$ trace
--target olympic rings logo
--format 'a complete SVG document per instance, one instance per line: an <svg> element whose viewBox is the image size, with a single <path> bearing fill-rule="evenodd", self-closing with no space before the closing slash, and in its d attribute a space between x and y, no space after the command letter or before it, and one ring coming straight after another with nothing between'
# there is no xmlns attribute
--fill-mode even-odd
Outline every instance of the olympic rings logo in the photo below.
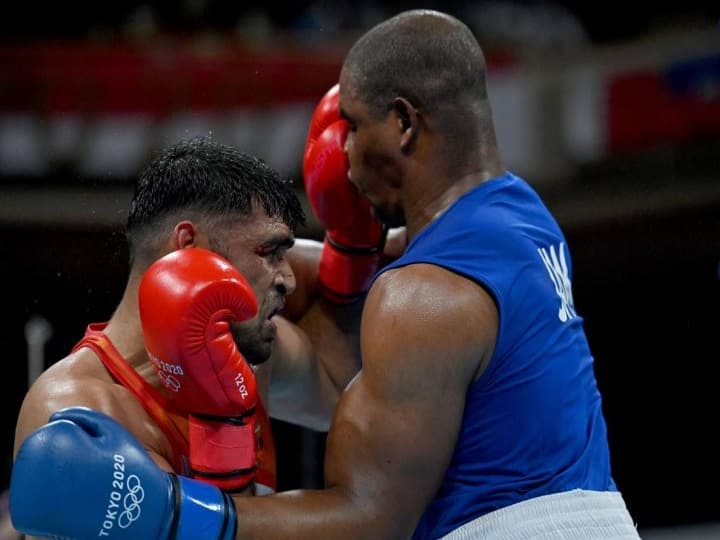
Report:
<svg viewBox="0 0 720 540"><path fill-rule="evenodd" d="M173 392L177 393L181 388L181 384L178 379L171 375L168 375L161 371L157 373L161 381L167 389Z"/></svg>
<svg viewBox="0 0 720 540"><path fill-rule="evenodd" d="M140 517L141 511L141 504L144 499L144 490L141 484L138 476L133 474L127 477L126 486L128 491L123 498L123 502L124 510L118 515L118 526L123 529L127 528Z"/></svg>

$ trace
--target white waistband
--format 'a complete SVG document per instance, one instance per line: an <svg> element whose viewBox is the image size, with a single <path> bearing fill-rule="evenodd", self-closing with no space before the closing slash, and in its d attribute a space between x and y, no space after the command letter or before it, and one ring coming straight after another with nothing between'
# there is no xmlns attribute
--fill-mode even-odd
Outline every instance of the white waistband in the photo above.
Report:
<svg viewBox="0 0 720 540"><path fill-rule="evenodd" d="M544 496L517 503L482 516L461 526L445 536L441 540L469 540L473 539L496 540L596 540L627 540L640 538L620 493L574 490L566 492Z"/></svg>

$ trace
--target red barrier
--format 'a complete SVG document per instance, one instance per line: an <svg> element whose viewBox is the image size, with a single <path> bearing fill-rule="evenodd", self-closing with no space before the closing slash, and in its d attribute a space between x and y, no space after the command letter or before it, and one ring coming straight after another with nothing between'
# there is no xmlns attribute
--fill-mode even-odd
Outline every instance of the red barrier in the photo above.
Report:
<svg viewBox="0 0 720 540"><path fill-rule="evenodd" d="M179 110L190 111L224 110L241 107L260 107L296 101L314 101L336 82L339 74L343 51L329 52L293 50L255 51L234 43L224 43L207 46L170 42L147 45L89 45L85 43L74 43L7 46L0 49L0 111L93 114L124 113L142 113L162 116Z"/></svg>

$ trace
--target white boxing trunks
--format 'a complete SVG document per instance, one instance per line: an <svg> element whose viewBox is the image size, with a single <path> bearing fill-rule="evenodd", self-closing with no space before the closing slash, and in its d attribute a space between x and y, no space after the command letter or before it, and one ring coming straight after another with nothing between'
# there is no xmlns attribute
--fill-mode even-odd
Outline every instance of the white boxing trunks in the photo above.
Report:
<svg viewBox="0 0 720 540"><path fill-rule="evenodd" d="M640 538L620 492L603 492L580 490L574 490L539 497L511 505L484 515L463 525L443 537L442 540L622 540L636 540Z"/></svg>

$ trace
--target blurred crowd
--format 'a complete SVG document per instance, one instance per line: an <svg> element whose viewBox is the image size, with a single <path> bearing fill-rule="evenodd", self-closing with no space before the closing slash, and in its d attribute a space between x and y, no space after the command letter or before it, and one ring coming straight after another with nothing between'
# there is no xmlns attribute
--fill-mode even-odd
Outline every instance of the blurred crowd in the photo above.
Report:
<svg viewBox="0 0 720 540"><path fill-rule="evenodd" d="M571 47L584 42L597 43L629 38L657 27L688 24L717 17L717 11L706 2L692 1L653 5L651 9L628 9L621 4L582 2L566 0L451 0L443 2L412 2L405 0L372 0L327 2L320 0L308 0L289 3L274 1L222 2L218 0L167 0L137 1L74 2L71 9L64 3L45 3L39 11L33 3L19 3L0 20L0 35L7 39L22 40L85 38L103 40L124 38L143 39L169 34L229 33L258 44L277 39L278 34L306 40L323 42L342 34L366 28L401 10L426 7L442 9L462 18L481 37L481 42L503 45L521 44L532 47Z"/></svg>

